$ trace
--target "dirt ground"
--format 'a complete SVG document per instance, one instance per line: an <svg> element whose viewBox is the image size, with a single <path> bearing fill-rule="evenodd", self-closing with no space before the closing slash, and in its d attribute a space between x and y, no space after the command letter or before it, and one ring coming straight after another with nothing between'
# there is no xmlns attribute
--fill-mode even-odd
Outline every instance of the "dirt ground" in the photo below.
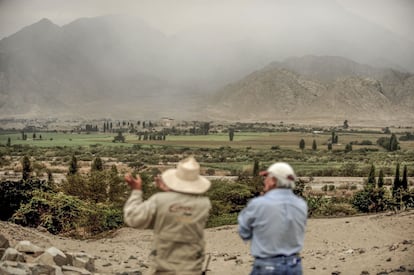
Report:
<svg viewBox="0 0 414 275"><path fill-rule="evenodd" d="M309 219L305 239L305 246L301 254L303 261L304 274L314 275L333 274L414 274L414 210L397 213L393 212L353 217L317 219ZM98 274L113 274L124 272L142 271L145 275L151 262L148 256L151 250L152 232L148 230L137 230L130 228L122 228L105 238L89 240L75 240L50 234L37 229L21 227L17 225L5 222L0 222L0 231L13 245L22 240L28 240L41 247L46 248L53 246L65 251L74 252L83 251L95 257L95 264ZM249 253L249 244L244 242L238 237L236 225L216 228L206 229L207 254L211 256L208 274L214 275L229 274L239 275L250 274L252 259Z"/></svg>

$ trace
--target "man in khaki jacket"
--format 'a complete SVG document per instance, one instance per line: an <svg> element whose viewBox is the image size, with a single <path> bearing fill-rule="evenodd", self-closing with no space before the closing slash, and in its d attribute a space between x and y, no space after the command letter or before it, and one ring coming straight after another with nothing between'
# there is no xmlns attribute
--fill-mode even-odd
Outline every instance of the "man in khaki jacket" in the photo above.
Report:
<svg viewBox="0 0 414 275"><path fill-rule="evenodd" d="M131 188L132 192L124 207L124 220L127 225L136 228L154 230L153 254L154 258L153 274L201 275L205 254L204 229L211 206L210 200L205 196L200 195L209 189L211 184L209 180L199 175L200 171L200 166L192 156L179 162L176 169L166 170L160 177L156 177L155 183L163 192L156 193L147 200L143 202L142 193L142 181L139 175L134 179L130 174L125 176L125 180Z"/></svg>

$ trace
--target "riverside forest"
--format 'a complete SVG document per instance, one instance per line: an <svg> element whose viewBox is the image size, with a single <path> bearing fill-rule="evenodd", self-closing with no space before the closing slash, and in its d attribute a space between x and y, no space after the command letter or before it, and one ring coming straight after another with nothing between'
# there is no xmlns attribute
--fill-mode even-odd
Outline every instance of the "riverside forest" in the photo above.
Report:
<svg viewBox="0 0 414 275"><path fill-rule="evenodd" d="M293 166L299 178L295 191L307 201L309 208L308 217L346 216L385 211L398 211L414 207L414 130L409 127L382 127L352 126L346 120L342 125L322 127L316 127L285 123L176 121L170 119L149 121L111 120L73 123L27 123L22 127L8 127L0 130L0 219L31 227L42 226L52 233L81 238L92 237L123 226L122 207L129 194L122 176L128 172L142 174L145 199L157 191L153 185L153 177L168 168L174 167L180 159L192 155L200 162L202 174L212 179L212 187L207 193L213 205L207 227L213 227L237 223L237 215L250 199L260 194L262 182L259 172L275 161L285 161Z"/></svg>

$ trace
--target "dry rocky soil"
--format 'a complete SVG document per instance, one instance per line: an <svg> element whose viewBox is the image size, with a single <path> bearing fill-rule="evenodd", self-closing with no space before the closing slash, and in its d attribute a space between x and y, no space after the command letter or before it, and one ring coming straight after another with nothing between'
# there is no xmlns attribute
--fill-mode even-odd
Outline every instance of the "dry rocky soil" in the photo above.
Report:
<svg viewBox="0 0 414 275"><path fill-rule="evenodd" d="M305 246L301 254L305 275L342 274L414 274L414 210L352 217L309 219L306 232ZM124 227L103 238L98 239L78 240L52 235L40 229L27 228L6 222L0 222L0 233L9 240L11 246L16 245L19 241L26 240L42 248L46 249L52 246L69 253L85 252L95 259L96 274L147 274L151 262L149 256L153 236L150 230L138 230ZM237 233L237 225L206 229L207 254L211 256L207 274L232 274L237 275L250 274L252 259L249 253L249 244L241 241Z"/></svg>

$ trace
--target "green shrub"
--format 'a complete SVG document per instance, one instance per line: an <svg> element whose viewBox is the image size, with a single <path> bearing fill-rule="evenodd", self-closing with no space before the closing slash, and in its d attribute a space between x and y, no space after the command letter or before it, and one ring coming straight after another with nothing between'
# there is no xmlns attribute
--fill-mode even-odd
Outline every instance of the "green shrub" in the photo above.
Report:
<svg viewBox="0 0 414 275"><path fill-rule="evenodd" d="M369 212L378 212L383 211L390 208L393 204L392 200L388 191L384 188L374 188L369 185L364 187L364 189L357 192L354 195L351 202L352 204L358 211L366 213Z"/></svg>
<svg viewBox="0 0 414 275"><path fill-rule="evenodd" d="M12 218L12 221L20 225L34 227L41 226L45 227L48 231L54 234L68 234L75 237L80 237L91 236L109 230L120 227L123 223L122 208L100 203L96 204L84 201L78 198L60 193L51 193L35 191L33 196L28 203L22 205L15 213Z"/></svg>
<svg viewBox="0 0 414 275"><path fill-rule="evenodd" d="M54 234L67 232L75 229L81 226L85 208L87 210L86 203L76 197L70 196L60 193L55 194L38 191L36 191L30 201L22 205L14 214L11 221L24 226L36 227L40 225L46 228L50 232Z"/></svg>
<svg viewBox="0 0 414 275"><path fill-rule="evenodd" d="M315 217L323 215L321 209L327 208L324 206L329 203L329 200L328 199L323 197L324 196L310 196L305 198L308 206L308 216L311 217Z"/></svg>
<svg viewBox="0 0 414 275"><path fill-rule="evenodd" d="M15 212L19 209L21 204L24 204L29 202L33 195L32 193L37 190L46 191L52 190L52 186L47 182L43 180L37 180L32 179L24 181L25 180L15 181L6 181L0 182L0 220L6 220L10 219Z"/></svg>
<svg viewBox="0 0 414 275"><path fill-rule="evenodd" d="M237 223L237 215L246 205L249 199L253 197L253 193L252 188L244 184L237 183L226 181L218 180L213 181L210 189L207 193L207 196L210 198L212 205L208 222L208 226L220 226L220 225Z"/></svg>

